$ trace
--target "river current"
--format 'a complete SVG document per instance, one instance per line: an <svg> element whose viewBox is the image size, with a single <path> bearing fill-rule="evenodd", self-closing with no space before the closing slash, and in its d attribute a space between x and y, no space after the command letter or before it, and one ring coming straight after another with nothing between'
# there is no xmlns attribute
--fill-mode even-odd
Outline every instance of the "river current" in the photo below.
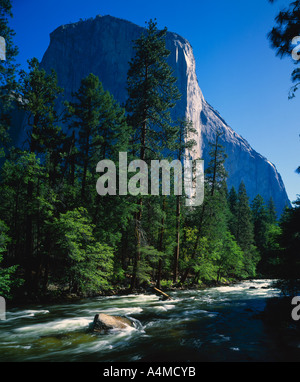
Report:
<svg viewBox="0 0 300 382"><path fill-rule="evenodd" d="M95 362L130 362L145 361L183 362L244 361L281 361L283 356L279 346L262 321L256 315L264 310L267 299L279 295L279 291L272 286L271 280L257 280L244 282L231 286L217 287L199 291L193 290L170 292L172 300L162 301L158 295L134 295L92 298L65 304L35 305L24 308L14 308L6 312L6 320L0 321L0 362L34 361ZM88 330L96 313L127 316L134 321L135 327L120 331L114 330L106 334L94 334Z"/></svg>

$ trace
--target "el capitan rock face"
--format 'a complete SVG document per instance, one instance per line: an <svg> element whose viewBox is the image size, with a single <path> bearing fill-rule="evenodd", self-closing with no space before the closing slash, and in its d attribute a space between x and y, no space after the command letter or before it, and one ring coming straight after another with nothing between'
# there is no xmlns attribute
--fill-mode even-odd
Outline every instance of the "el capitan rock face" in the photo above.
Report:
<svg viewBox="0 0 300 382"><path fill-rule="evenodd" d="M208 142L214 141L216 128L223 131L222 142L225 146L228 157L226 161L226 168L229 174L228 187L234 186L237 190L240 182L244 181L250 200L259 194L267 201L272 197L279 213L289 202L285 188L281 178L274 165L261 155L251 148L247 141L232 130L215 110L205 100L197 81L195 62L192 48L188 41L175 33L167 32L167 47L171 52L168 63L174 68L174 75L177 79L177 85L182 96L173 113L173 117L186 118L193 121L193 126L198 130L197 146L195 155L204 159L208 164ZM57 72L59 85L65 89L65 95L67 99L71 99L71 94L79 89L81 79L91 73L98 75L103 84L105 90L109 90L120 103L125 103L127 96L126 85L129 62L134 54L133 43L140 35L143 28L128 21L108 16L96 16L96 18L61 26L51 33L50 44L40 64L49 72L52 67Z"/></svg>

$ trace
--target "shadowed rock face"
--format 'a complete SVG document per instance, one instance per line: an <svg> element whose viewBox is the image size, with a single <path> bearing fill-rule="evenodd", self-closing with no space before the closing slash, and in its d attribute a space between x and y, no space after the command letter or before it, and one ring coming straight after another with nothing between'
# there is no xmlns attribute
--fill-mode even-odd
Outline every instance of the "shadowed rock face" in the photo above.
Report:
<svg viewBox="0 0 300 382"><path fill-rule="evenodd" d="M224 134L222 140L228 155L226 166L229 175L228 187L234 186L238 190L240 182L244 181L250 201L259 193L267 202L272 196L279 214L289 202L285 188L281 178L274 165L261 155L251 148L247 141L232 130L221 117L205 100L198 84L195 67L195 61L192 48L188 41L175 33L167 32L167 47L171 52L169 63L173 68L182 97L173 112L173 118L186 118L193 121L193 125L198 130L197 147L193 157L203 158L207 165L209 160L208 154L209 150L208 143L214 141L216 129L222 130ZM81 79L91 73L98 75L105 89L110 91L121 104L125 102L127 97L126 84L129 62L134 54L133 43L140 35L144 29L130 22L109 16L98 16L93 19L61 26L51 33L50 44L44 55L41 65L49 72L52 67L57 72L59 85L65 89L65 95L67 99L71 99L71 94L79 89Z"/></svg>

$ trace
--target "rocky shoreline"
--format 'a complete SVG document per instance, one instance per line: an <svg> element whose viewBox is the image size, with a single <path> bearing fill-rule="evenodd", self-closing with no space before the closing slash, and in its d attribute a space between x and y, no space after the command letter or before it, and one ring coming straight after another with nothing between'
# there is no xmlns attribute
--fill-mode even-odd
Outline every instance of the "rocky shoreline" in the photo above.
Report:
<svg viewBox="0 0 300 382"><path fill-rule="evenodd" d="M98 297L124 296L131 295L145 295L156 294L160 296L163 295L155 290L155 285L145 285L133 290L127 287L116 287L109 291L102 291L98 293L93 293L81 295L75 294L68 291L62 291L52 285L48 293L40 296L33 296L23 295L7 302L10 307L19 307L31 304L47 304L64 303ZM161 288L161 292L166 294L178 291L187 290L204 290L210 288L221 286L227 286L234 285L242 280L234 280L236 281L215 282L211 282L207 284L177 286L169 287L165 289Z"/></svg>

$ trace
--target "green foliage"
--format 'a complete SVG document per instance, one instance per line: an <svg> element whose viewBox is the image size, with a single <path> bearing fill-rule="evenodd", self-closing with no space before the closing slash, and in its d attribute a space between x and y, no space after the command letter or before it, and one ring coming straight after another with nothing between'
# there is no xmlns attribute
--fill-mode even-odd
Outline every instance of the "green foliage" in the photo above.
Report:
<svg viewBox="0 0 300 382"><path fill-rule="evenodd" d="M50 251L55 257L55 253L59 253L60 271L56 274L60 276L56 281L62 284L67 283L71 291L76 293L99 292L111 288L110 280L112 275L113 265L113 250L109 246L100 243L96 241L93 235L93 227L91 224L86 209L79 208L59 215L60 217L54 219L53 223L49 224L49 228L55 241L52 242Z"/></svg>
<svg viewBox="0 0 300 382"><path fill-rule="evenodd" d="M236 215L237 213L236 219L237 217L236 225L237 223L236 232L236 239L242 250L247 250L254 242L254 238L253 225L251 211L249 203L249 200L245 186L244 182L241 182L238 193L237 208Z"/></svg>
<svg viewBox="0 0 300 382"><path fill-rule="evenodd" d="M5 297L3 298L9 299L12 297L11 292L12 288L16 287L21 285L23 280L16 278L15 274L17 270L18 266L16 265L8 267L2 268L1 265L3 259L3 255L7 250L7 246L10 241L10 239L7 235L8 228L1 219L0 221L0 296Z"/></svg>
<svg viewBox="0 0 300 382"><path fill-rule="evenodd" d="M300 258L299 254L300 242L300 197L294 204L294 208L288 208L283 215L280 222L280 226L282 231L280 239L281 246L284 248L282 259L282 273L283 277L288 279L295 280L299 277L300 265Z"/></svg>
<svg viewBox="0 0 300 382"><path fill-rule="evenodd" d="M9 247L10 256L18 264L24 266L28 259L28 254L23 252L26 245L27 224L29 217L32 217L32 227L38 227L42 220L42 214L48 215L46 203L50 195L48 192L44 194L45 190L44 186L47 176L45 169L37 158L35 153L29 153L25 151L20 153L15 153L11 158L6 160L1 169L0 198L0 213L5 223L9 228L9 235L11 239ZM33 247L38 246L38 239L33 241ZM30 184L31 189L30 198L28 195L28 190Z"/></svg>
<svg viewBox="0 0 300 382"><path fill-rule="evenodd" d="M206 237L199 238L199 243L196 256L192 261L192 268L196 276L196 280L206 283L216 279L216 261L215 263L217 257L213 246Z"/></svg>
<svg viewBox="0 0 300 382"><path fill-rule="evenodd" d="M6 60L0 60L0 143L7 149L11 141L10 131L11 119L11 112L14 106L15 98L15 93L18 87L16 79L16 71L17 67L16 62L16 56L18 52L18 48L14 45L13 40L15 33L9 26L9 21L12 17L12 6L10 0L0 0L0 36L5 39L6 51Z"/></svg>
<svg viewBox="0 0 300 382"><path fill-rule="evenodd" d="M134 45L135 55L130 64L127 83L128 97L126 105L126 110L129 115L129 122L135 131L133 133L134 143L138 143L137 150L140 154L139 157L143 160L154 152L156 154L161 153L162 149L170 149L174 138L171 126L170 110L174 107L176 102L181 97L175 84L176 79L173 75L172 70L166 60L171 53L166 48L165 36L167 32L166 28L161 31L157 30L157 23L151 19L147 24L145 32L136 40Z"/></svg>
<svg viewBox="0 0 300 382"><path fill-rule="evenodd" d="M208 165L206 172L206 181L209 185L211 197L215 195L213 194L218 190L222 190L222 188L226 187L225 183L227 178L227 173L224 166L225 161L227 157L224 148L220 143L220 139L222 135L222 132L218 131L216 133L216 138L214 143L210 143L210 150L209 154L211 159Z"/></svg>
<svg viewBox="0 0 300 382"><path fill-rule="evenodd" d="M276 55L282 58L288 56L290 56L293 49L293 44L292 42L294 38L299 35L300 9L300 0L293 1L295 0L289 2L289 6L280 11L275 20L277 24L273 27L268 36L272 46L276 51ZM300 85L300 68L296 68L292 73L291 78L294 84L290 91L289 98L293 98ZM298 65L300 61L295 61L295 64ZM269 0L270 2L274 2L274 0Z"/></svg>
<svg viewBox="0 0 300 382"><path fill-rule="evenodd" d="M224 240L220 241L216 250L216 265L218 269L217 271L218 277L218 281L223 277L242 278L249 275L244 273L244 256L243 252L234 239L234 236L227 232L226 233Z"/></svg>
<svg viewBox="0 0 300 382"><path fill-rule="evenodd" d="M276 224L277 222L277 214L273 198L271 197L268 203L267 208L267 217L268 223L272 224Z"/></svg>
<svg viewBox="0 0 300 382"><path fill-rule="evenodd" d="M183 196L174 195L148 196L98 195L95 187L99 176L96 172L96 164L103 159L111 159L119 172L119 152L128 152L128 160L143 159L149 164L152 159L186 159L187 151L193 152L197 137L192 121L184 120L172 121L170 112L180 97L172 70L166 61L170 53L166 48L166 28L159 32L156 21L150 20L145 30L135 43L135 55L130 63L128 74L128 98L125 111L104 88L99 78L92 73L82 79L79 89L74 92L72 100L65 101L55 73L42 70L37 59L30 60L28 72L22 71L17 85L19 106L27 115L26 131L28 139L25 146L8 150L0 147L0 156L6 155L0 174L0 295L7 297L38 297L47 295L53 290L84 295L104 293L112 289L154 285L167 289L175 285L208 285L230 280L255 277L256 273L277 275L281 272L287 275L299 271L298 246L298 206L287 210L279 225L272 199L267 206L259 195L250 205L245 186L242 182L237 193L233 187L228 193L226 184L227 176L225 169L226 155L219 131L210 146L210 156L205 175L205 199L203 205L191 208L183 203ZM12 84L14 76L13 66L5 71L0 65L0 83ZM9 1L0 0L4 7L1 11L4 17L0 22L0 28L6 28L11 9ZM1 113L0 137L4 143L11 122ZM2 109L6 112L11 106L8 97ZM57 103L63 111L63 120L57 114ZM4 86L0 92L3 102L6 90ZM6 32L12 36L13 32L7 28ZM172 189L174 177L171 172ZM260 254L261 260L257 269Z"/></svg>
<svg viewBox="0 0 300 382"><path fill-rule="evenodd" d="M137 272L137 276L141 283L145 283L150 284L150 282L152 278L153 270L157 268L158 263L159 259L163 258L164 257L164 253L160 252L155 248L151 246L143 246L141 249L141 258L138 264Z"/></svg>
<svg viewBox="0 0 300 382"><path fill-rule="evenodd" d="M170 156L175 149L176 133L178 128L171 118L171 110L175 105L180 96L179 92L175 84L176 79L173 75L172 69L167 62L170 52L166 47L166 28L161 31L158 30L156 21L150 20L147 24L146 29L134 43L134 48L135 54L129 64L127 83L128 98L126 104L126 108L128 123L132 126L131 147L131 153L136 157L148 163L152 159L156 159ZM132 270L132 281L131 288L135 287L139 280L138 275L141 260L142 236L144 221L143 217L144 211L144 199L141 195L137 203L138 207L135 218L136 253Z"/></svg>
<svg viewBox="0 0 300 382"><path fill-rule="evenodd" d="M63 91L57 84L57 76L53 69L49 75L44 69L40 69L38 60L34 58L28 61L29 69L28 73L23 70L20 73L20 83L19 96L21 99L20 108L26 112L28 124L29 147L31 152L35 152L42 153L49 152L53 153L59 149L63 142L63 135L61 129L58 125L59 118L56 111L55 106L56 101Z"/></svg>
<svg viewBox="0 0 300 382"><path fill-rule="evenodd" d="M262 256L266 250L266 239L268 224L268 222L271 217L268 216L268 212L263 199L259 194L254 199L251 204L252 215L252 219L254 226L254 236L255 244L257 248Z"/></svg>

